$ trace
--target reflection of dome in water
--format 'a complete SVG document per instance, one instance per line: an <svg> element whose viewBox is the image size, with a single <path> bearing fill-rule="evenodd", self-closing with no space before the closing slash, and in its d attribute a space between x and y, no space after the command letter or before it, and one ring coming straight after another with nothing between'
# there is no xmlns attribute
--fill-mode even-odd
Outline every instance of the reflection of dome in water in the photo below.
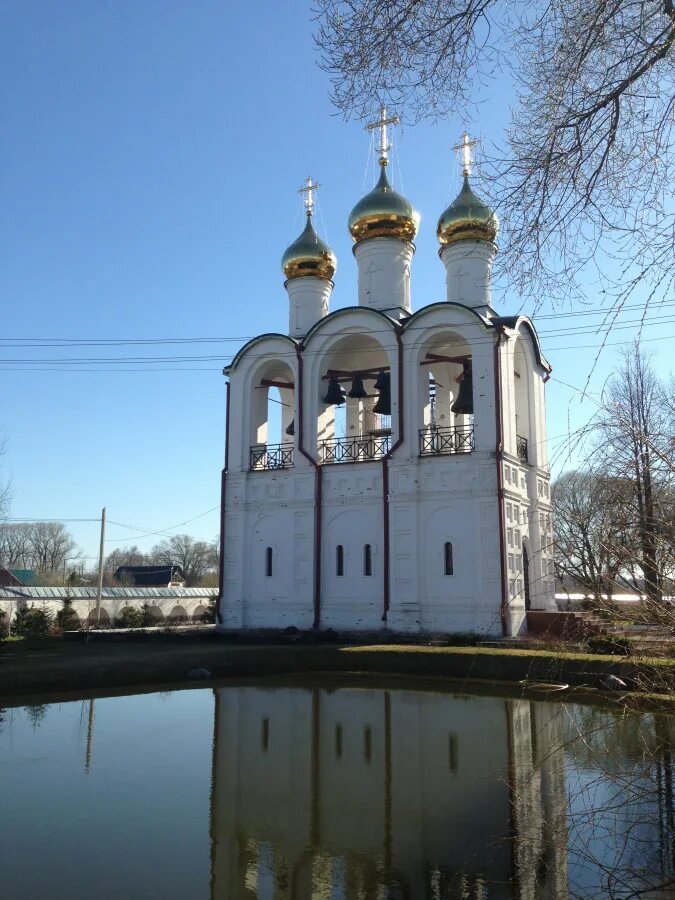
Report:
<svg viewBox="0 0 675 900"><path fill-rule="evenodd" d="M499 225L497 217L493 211L475 195L470 185L468 175L465 174L463 186L458 196L442 214L438 222L437 231L438 239L442 246L466 240L495 242Z"/></svg>
<svg viewBox="0 0 675 900"><path fill-rule="evenodd" d="M386 174L386 161L381 161L381 173L377 185L355 205L349 217L348 225L351 235L357 243L363 240L374 237L392 237L412 241L417 233L419 222L419 214L405 198L391 187Z"/></svg>
<svg viewBox="0 0 675 900"><path fill-rule="evenodd" d="M336 257L326 243L321 240L316 233L313 226L311 212L307 216L307 223L302 233L287 249L282 257L281 263L283 272L287 279L308 276L318 277L330 281L336 270Z"/></svg>

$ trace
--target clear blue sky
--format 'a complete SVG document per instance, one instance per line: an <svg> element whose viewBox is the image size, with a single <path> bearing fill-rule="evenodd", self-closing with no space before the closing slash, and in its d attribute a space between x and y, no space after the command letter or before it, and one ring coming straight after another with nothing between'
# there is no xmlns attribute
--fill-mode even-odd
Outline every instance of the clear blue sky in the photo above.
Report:
<svg viewBox="0 0 675 900"><path fill-rule="evenodd" d="M316 67L309 2L236 4L213 0L39 0L5 0L0 5L0 57L2 64L0 175L0 359L51 360L33 368L1 363L0 424L9 445L5 462L13 483L13 517L94 518L105 504L111 520L158 532L218 506L224 435L224 381L220 371L246 336L287 328L287 301L278 259L302 225L301 202L295 191L309 172L321 181L319 228L339 257L333 308L355 303L356 274L346 222L350 209L374 178L367 170L368 139L360 124L339 120L329 104L326 78ZM412 277L413 304L417 308L444 297L444 272L436 253L435 220L459 186L459 171L450 151L465 123L453 119L430 126L406 127L398 136L393 178L423 215ZM568 318L540 320L543 344L559 379L582 387L593 360L597 337L546 337L549 330L579 324ZM7 338L131 339L174 338L233 338L232 342L126 347L8 348ZM554 380L549 389L549 431L554 441L593 412L591 405L568 404L574 393ZM498 142L510 96L496 84L472 129L485 140ZM669 372L673 327L660 325L642 333L661 373ZM110 525L108 550L128 542L147 549L160 538ZM214 510L175 530L210 539L218 532L218 511ZM128 357L212 356L216 359L119 366L102 359ZM96 555L96 525L83 523L71 527L87 557ZM604 352L590 389L598 391L617 360L617 349ZM494 303L504 314L519 310L519 302L504 283L495 290ZM89 359L74 370L58 359ZM615 339L630 340L633 331L627 327Z"/></svg>

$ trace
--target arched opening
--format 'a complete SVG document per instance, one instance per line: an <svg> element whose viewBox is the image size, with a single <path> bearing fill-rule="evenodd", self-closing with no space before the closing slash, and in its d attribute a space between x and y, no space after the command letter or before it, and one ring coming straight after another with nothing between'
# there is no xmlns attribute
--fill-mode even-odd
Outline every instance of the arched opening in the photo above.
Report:
<svg viewBox="0 0 675 900"><path fill-rule="evenodd" d="M344 548L342 544L336 546L336 576L344 576Z"/></svg>
<svg viewBox="0 0 675 900"><path fill-rule="evenodd" d="M521 462L528 463L530 459L532 450L529 392L529 377L530 367L527 361L527 355L524 349L522 340L517 337L514 353L514 378L516 453Z"/></svg>
<svg viewBox="0 0 675 900"><path fill-rule="evenodd" d="M317 429L319 461L325 464L365 461L382 458L390 449L392 438L392 409L397 401L395 387L391 375L391 363L388 352L373 338L364 333L354 333L342 337L326 355L319 380L319 414Z"/></svg>
<svg viewBox="0 0 675 900"><path fill-rule="evenodd" d="M187 621L189 617L185 608L180 605L175 605L170 611L168 615L168 620L173 624L178 624Z"/></svg>
<svg viewBox="0 0 675 900"><path fill-rule="evenodd" d="M193 621L202 622L211 622L212 618L207 607L202 604L198 604L193 611L192 616Z"/></svg>
<svg viewBox="0 0 675 900"><path fill-rule="evenodd" d="M162 611L159 606L155 605L150 605L146 607L146 611L147 617L152 625L156 625L164 620L164 615Z"/></svg>
<svg viewBox="0 0 675 900"><path fill-rule="evenodd" d="M265 548L265 577L272 577L273 573L273 548L269 546Z"/></svg>
<svg viewBox="0 0 675 900"><path fill-rule="evenodd" d="M90 627L108 627L111 622L110 616L106 609L101 607L98 615L95 608L90 611L87 618Z"/></svg>
<svg viewBox="0 0 675 900"><path fill-rule="evenodd" d="M445 542L444 547L444 575L449 576L454 575L454 565L453 546L451 542Z"/></svg>
<svg viewBox="0 0 675 900"><path fill-rule="evenodd" d="M372 548L370 544L366 544L364 547L363 570L364 576L372 576Z"/></svg>
<svg viewBox="0 0 675 900"><path fill-rule="evenodd" d="M295 426L295 386L293 373L289 365L280 361L269 362L254 380L252 388L249 463L249 470L260 470L287 468L293 466L293 453Z"/></svg>
<svg viewBox="0 0 675 900"><path fill-rule="evenodd" d="M473 448L473 377L471 348L465 339L451 330L434 336L423 347L420 355L418 428L419 432L419 453L423 456L470 452Z"/></svg>

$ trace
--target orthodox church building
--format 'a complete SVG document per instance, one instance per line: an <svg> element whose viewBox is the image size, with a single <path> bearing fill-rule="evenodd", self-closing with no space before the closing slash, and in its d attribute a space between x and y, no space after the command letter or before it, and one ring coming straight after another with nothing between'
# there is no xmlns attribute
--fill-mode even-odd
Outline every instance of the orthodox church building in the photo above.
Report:
<svg viewBox="0 0 675 900"><path fill-rule="evenodd" d="M497 249L498 221L493 211L475 195L471 183L471 141L463 135L463 189L438 220L439 257L445 272L445 299L412 309L410 276L420 215L389 182L387 126L397 122L382 109L378 123L380 176L375 188L355 205L348 220L358 274L358 294L353 305L330 311L336 258L312 225L315 185L309 177L305 186L306 226L281 259L290 309L288 334L265 333L247 343L228 366L226 456L222 480L221 579L218 618L221 629L284 628L441 633L470 632L513 635L526 631L528 610L555 610L554 598L544 390L551 368L542 354L534 326L526 316L500 314L491 305L491 270Z"/></svg>

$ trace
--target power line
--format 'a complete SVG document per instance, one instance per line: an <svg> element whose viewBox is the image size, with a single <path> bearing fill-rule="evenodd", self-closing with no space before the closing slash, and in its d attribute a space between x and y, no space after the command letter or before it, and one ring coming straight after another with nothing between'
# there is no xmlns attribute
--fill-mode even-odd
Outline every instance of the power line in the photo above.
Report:
<svg viewBox="0 0 675 900"><path fill-rule="evenodd" d="M29 365L48 364L73 364L77 365L106 363L125 364L137 363L152 364L156 362L168 362L177 363L199 361L219 361L223 358L221 354L210 355L143 357L130 356L110 357L59 357L52 359L46 358L18 358L0 359L0 365L11 364ZM598 333L598 327L586 327L556 329L539 333L539 338L553 336L564 337ZM675 316L667 316L647 322L636 320L611 327L611 331L625 330L634 326L652 327L675 322ZM451 329L474 328L474 323L458 323L446 326ZM364 333L366 336L379 333L390 333L390 329L372 329ZM493 343L493 334L476 339L473 343L485 342ZM305 350L303 355L324 355L326 351ZM381 352L379 348L363 348L362 352ZM427 330L426 326L414 326L407 331L420 330Z"/></svg>
<svg viewBox="0 0 675 900"><path fill-rule="evenodd" d="M216 356L212 357L189 357L185 360L219 361L221 366L205 367L183 367L180 360L169 357L146 360L146 365L151 366L153 362L174 362L174 366L169 368L146 367L142 368L121 368L121 366L143 361L135 358L112 360L101 360L101 362L116 362L120 364L112 369L94 365L98 360L55 360L52 366L50 360L38 361L26 361L26 365L13 366L5 364L0 370L4 372L54 372L81 373L104 372L124 373L141 372L145 373L198 371L213 372L222 372L223 357ZM633 344L634 340L588 344L579 344L544 348L547 354L569 350L592 349L626 346ZM640 343L664 340L673 340L673 336L669 334L650 338L640 338ZM360 348L359 353L381 353L386 352L383 347L375 348ZM473 346L482 343L493 343L492 336L471 341ZM302 356L323 355L326 351L304 351ZM0 360L0 363L21 363L21 360ZM66 368L60 367L63 362L68 363Z"/></svg>
<svg viewBox="0 0 675 900"><path fill-rule="evenodd" d="M15 338L0 337L0 349L7 343L6 349L52 348L88 346L126 346L172 344L217 343L234 343L251 340L259 335L240 335L242 336L195 338L181 338L111 339L87 338L19 337ZM537 315L536 322L552 319L576 318L582 316L596 316L613 314L611 308L598 307L593 309ZM646 309L642 303L622 307L621 312ZM656 312L662 308L675 305L675 301L665 301L658 305ZM549 332L541 331L542 335L569 330L573 327L567 326L561 329L555 329ZM646 322L647 316L631 321L636 324ZM456 327L470 327L461 322ZM601 324L596 327L598 331L606 326ZM379 331L386 331L389 329L379 329ZM31 342L24 344L16 342Z"/></svg>

